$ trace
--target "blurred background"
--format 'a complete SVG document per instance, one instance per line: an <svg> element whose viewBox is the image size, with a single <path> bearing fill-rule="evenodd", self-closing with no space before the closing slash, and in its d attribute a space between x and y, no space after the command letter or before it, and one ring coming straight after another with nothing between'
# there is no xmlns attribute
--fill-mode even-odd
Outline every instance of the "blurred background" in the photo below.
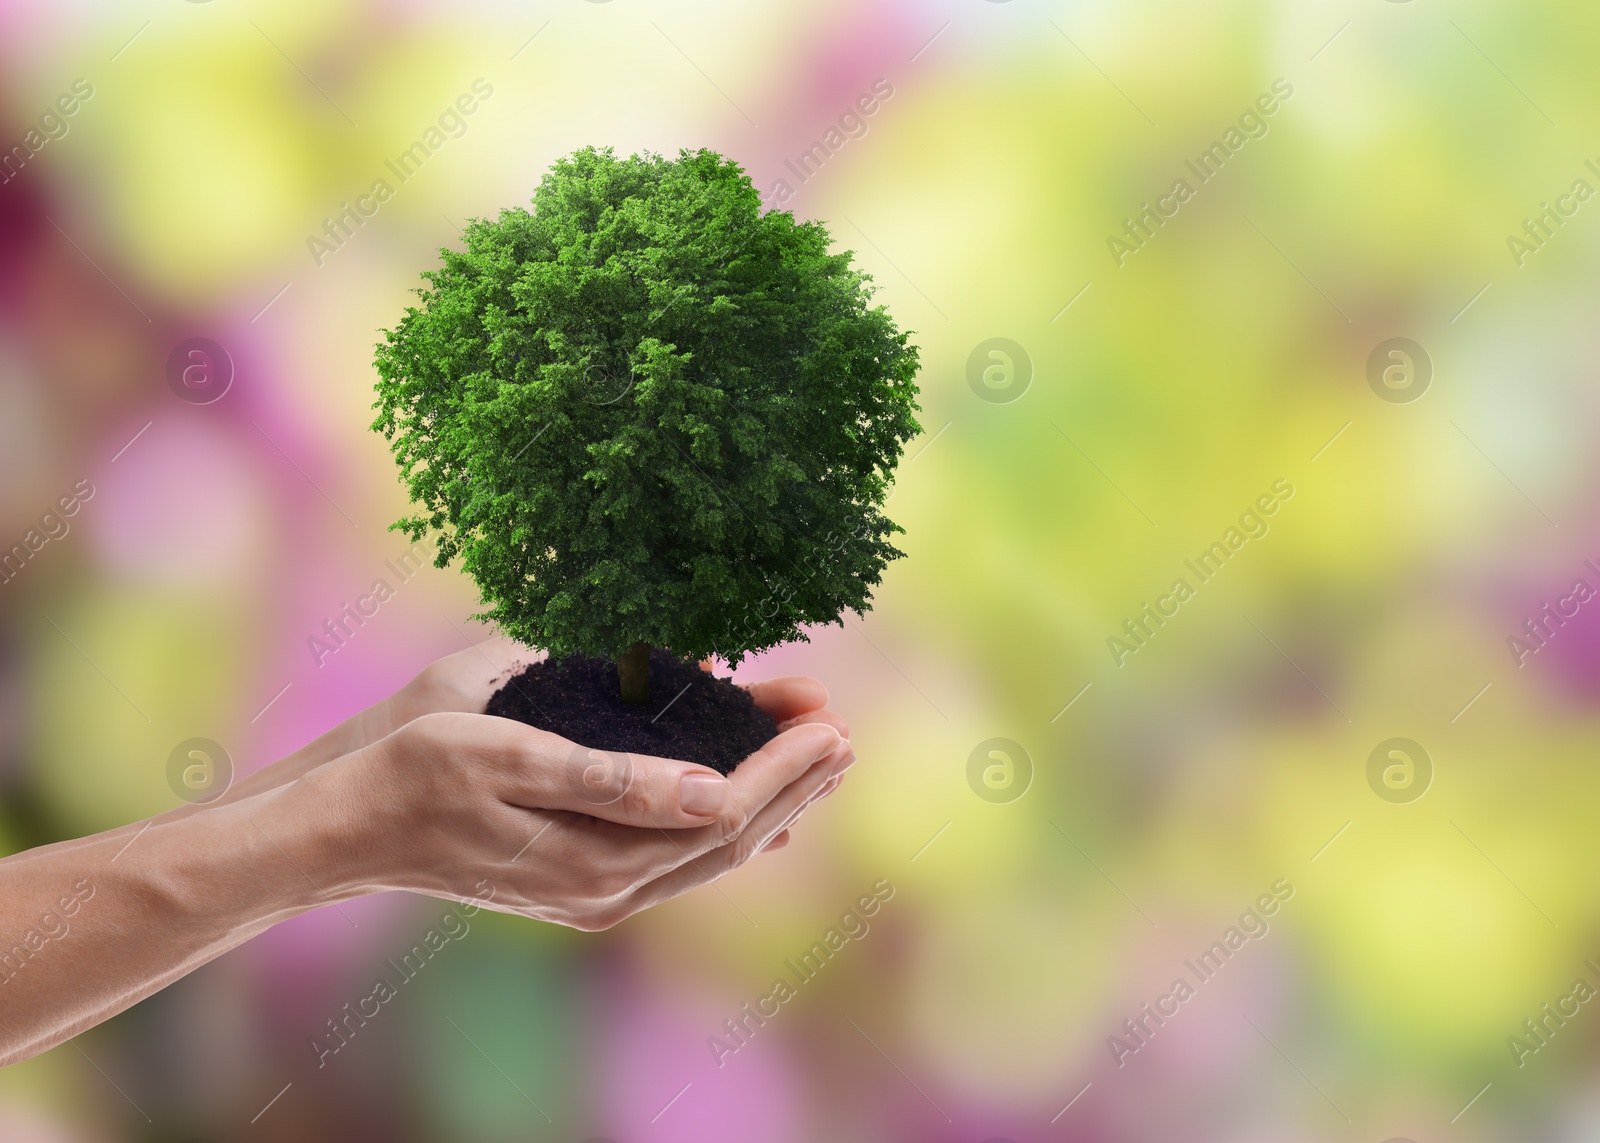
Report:
<svg viewBox="0 0 1600 1143"><path fill-rule="evenodd" d="M992 1140L1583 1140L1600 1138L1600 1012L1576 982L1600 989L1595 750L1600 724L1600 501L1594 496L1600 188L1600 10L1570 2L888 0L778 5L638 1L496 4L135 2L0 6L0 549L27 551L0 574L0 839L6 854L176 806L167 763L178 744L205 737L250 773L395 689L431 660L485 638L466 577L430 567L400 584L387 568L410 544L385 528L407 507L386 444L371 431L372 347L467 220L524 202L551 161L587 143L631 151L711 147L743 163L769 203L827 223L922 350L922 419L889 508L908 533L868 615L742 665L738 676L817 675L852 724L861 763L778 854L599 936L482 913L345 1046L320 1062L312 1039L445 913L442 901L388 895L285 923L74 1042L0 1073L0 1139L30 1143L130 1140L540 1140L981 1143ZM395 597L320 665L307 640L381 577ZM811 981L788 968L876 886L889 897ZM725 1027L781 980L796 994L741 1043ZM389 164L421 140L426 158L401 177ZM1214 974L1197 959L1218 941L1229 956Z"/></svg>

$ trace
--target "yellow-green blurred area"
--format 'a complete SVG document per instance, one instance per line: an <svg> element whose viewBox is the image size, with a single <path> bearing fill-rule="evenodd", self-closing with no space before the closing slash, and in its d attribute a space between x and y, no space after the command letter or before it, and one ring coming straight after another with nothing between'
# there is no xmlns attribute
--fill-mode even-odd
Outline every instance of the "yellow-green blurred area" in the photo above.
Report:
<svg viewBox="0 0 1600 1143"><path fill-rule="evenodd" d="M285 924L50 1054L0 1072L0 1139L41 1143L195 1139L982 1143L987 1140L1590 1140L1600 1133L1600 1006L1570 998L1600 983L1599 833L1600 507L1595 501L1600 9L1570 1L1054 2L295 4L164 2L0 10L0 541L30 549L0 585L0 841L10 853L175 806L168 755L195 736L220 742L241 774L268 764L477 638L472 585L454 568L394 579L404 496L372 420L372 346L467 219L526 202L543 169L576 147L713 148L741 162L772 205L827 224L922 350L922 435L908 447L888 510L907 532L869 614L742 665L738 675L814 674L851 722L860 764L779 853L599 936L484 913L336 1054L321 1060L312 1042L445 907L388 896ZM180 400L168 355L196 336L222 345L235 373L218 401ZM395 598L320 664L307 640L380 577ZM810 980L790 967L881 882L894 893ZM62 528L40 520L82 480L94 489ZM762 1023L746 1015L782 979L795 994ZM881 81L876 109L826 136ZM426 160L400 173L391 164L421 140Z"/></svg>

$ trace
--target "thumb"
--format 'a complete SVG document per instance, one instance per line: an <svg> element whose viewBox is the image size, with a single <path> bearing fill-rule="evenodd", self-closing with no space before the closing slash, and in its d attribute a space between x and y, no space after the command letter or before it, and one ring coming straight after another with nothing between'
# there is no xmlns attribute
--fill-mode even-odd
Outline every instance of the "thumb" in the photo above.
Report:
<svg viewBox="0 0 1600 1143"><path fill-rule="evenodd" d="M647 828L687 829L706 826L726 812L734 798L734 783L712 768L680 760L594 749L557 739L565 753L551 765L541 766L536 789L528 792L540 807L572 811L623 825Z"/></svg>

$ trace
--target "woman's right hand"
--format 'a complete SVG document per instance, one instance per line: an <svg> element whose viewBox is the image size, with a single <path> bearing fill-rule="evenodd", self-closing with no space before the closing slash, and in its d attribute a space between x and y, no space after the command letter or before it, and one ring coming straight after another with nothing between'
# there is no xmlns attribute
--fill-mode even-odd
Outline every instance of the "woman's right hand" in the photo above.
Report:
<svg viewBox="0 0 1600 1143"><path fill-rule="evenodd" d="M810 803L832 791L855 753L830 720L814 718L789 727L739 765L730 778L686 761L594 751L518 722L479 714L431 713L415 718L376 743L316 768L294 783L308 811L336 817L323 836L343 839L325 869L339 869L340 897L384 889L404 889L589 930L606 929L633 913L725 874L773 843L782 845L785 830ZM782 680L800 706L810 706L809 680ZM762 703L781 715L783 688Z"/></svg>

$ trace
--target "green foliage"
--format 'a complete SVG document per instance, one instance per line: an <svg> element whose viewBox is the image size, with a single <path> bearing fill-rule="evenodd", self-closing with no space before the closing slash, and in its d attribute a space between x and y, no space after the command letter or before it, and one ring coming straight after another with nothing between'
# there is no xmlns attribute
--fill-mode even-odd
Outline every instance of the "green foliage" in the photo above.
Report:
<svg viewBox="0 0 1600 1143"><path fill-rule="evenodd" d="M437 532L441 568L458 555L480 589L488 618L513 638L560 655L577 652L614 658L639 641L688 657L720 654L729 660L803 636L801 625L840 622L845 608L862 614L887 562L902 555L889 540L899 529L881 510L905 441L915 434L917 350L881 306L870 306L869 276L851 268L850 253L830 254L827 229L780 211L761 212L759 194L738 165L710 151L617 159L610 150L585 149L557 162L535 190L532 213L519 207L467 226L464 252L442 251L444 268L426 273L420 300L377 348L378 418L420 512L395 524L416 539Z"/></svg>

